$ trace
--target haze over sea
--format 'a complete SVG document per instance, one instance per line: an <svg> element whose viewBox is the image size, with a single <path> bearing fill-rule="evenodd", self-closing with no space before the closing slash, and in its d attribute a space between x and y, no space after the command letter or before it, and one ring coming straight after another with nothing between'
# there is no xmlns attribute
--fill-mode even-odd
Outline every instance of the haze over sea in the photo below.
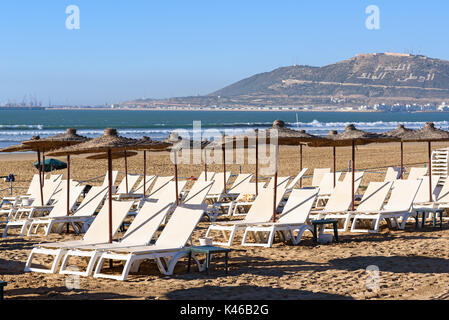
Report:
<svg viewBox="0 0 449 320"><path fill-rule="evenodd" d="M64 132L66 128L77 128L79 134L91 137L100 136L107 127L117 128L120 135L133 138L140 138L145 135L158 140L166 138L169 133L177 129L184 129L191 133L193 121L201 121L203 129L216 129L222 132L232 129L238 129L239 133L251 130L255 128L269 128L275 119L285 120L288 127L295 129L303 129L310 133L318 135L325 135L331 130L343 131L347 124L354 123L357 128L373 132L381 132L394 129L402 122L406 127L416 129L421 127L428 121L435 122L437 128L449 130L449 113L377 113L323 112L274 112L194 111L147 111L113 110L32 110L28 111L18 110L1 110L0 115L0 147L4 147L17 144L39 134L40 138Z"/></svg>

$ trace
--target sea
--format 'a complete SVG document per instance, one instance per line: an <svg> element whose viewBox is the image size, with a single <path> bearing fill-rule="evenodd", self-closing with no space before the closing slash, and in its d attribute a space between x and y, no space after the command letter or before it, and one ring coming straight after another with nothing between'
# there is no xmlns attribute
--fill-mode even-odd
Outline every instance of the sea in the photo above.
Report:
<svg viewBox="0 0 449 320"><path fill-rule="evenodd" d="M159 140L165 139L172 131L178 131L181 136L191 138L198 137L199 128L193 129L193 123L201 123L201 132L205 138L210 139L218 133L235 134L244 133L257 128L262 129L270 127L275 120L282 120L292 129L303 130L316 135L327 135L330 130L342 131L349 124L353 124L360 129L372 132L383 132L397 128L398 124L403 124L409 128L416 129L420 128L427 122L434 122L437 128L449 130L449 113L372 113L350 112L320 112L222 111L182 111L124 110L0 110L0 147L5 147L17 144L38 135L42 138L64 132L66 128L76 128L79 134L89 137L96 137L101 135L105 128L116 128L121 136L140 139L144 135Z"/></svg>

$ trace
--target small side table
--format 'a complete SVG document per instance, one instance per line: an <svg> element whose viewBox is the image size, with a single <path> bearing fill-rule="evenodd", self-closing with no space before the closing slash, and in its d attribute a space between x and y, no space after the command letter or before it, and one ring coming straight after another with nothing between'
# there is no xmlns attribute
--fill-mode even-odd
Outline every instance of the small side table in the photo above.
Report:
<svg viewBox="0 0 449 320"><path fill-rule="evenodd" d="M318 241L318 226L330 225L331 224L333 225L334 235L335 240L338 244L339 240L338 233L338 220L332 219L325 219L321 220L313 220L312 223L314 229L313 234L313 239L314 243L317 243Z"/></svg>
<svg viewBox="0 0 449 320"><path fill-rule="evenodd" d="M188 272L190 272L192 255L193 253L206 254L206 261L205 261L207 273L210 274L210 264L212 255L218 253L224 253L225 255L225 266L226 274L228 274L228 265L229 253L232 249L213 246L197 246L193 247L190 247L189 250L188 269Z"/></svg>
<svg viewBox="0 0 449 320"><path fill-rule="evenodd" d="M1 281L0 282L0 300L4 300L4 288L7 284L7 282Z"/></svg>
<svg viewBox="0 0 449 320"><path fill-rule="evenodd" d="M416 210L415 208L416 214L416 221L415 228L418 228L419 224L419 217L421 213L422 220L421 227L424 228L426 219L425 218L427 213L433 213L433 226L435 229L437 222L437 216L439 213L440 221L439 226L442 230L443 226L443 214L445 211L445 209L435 208L417 208Z"/></svg>

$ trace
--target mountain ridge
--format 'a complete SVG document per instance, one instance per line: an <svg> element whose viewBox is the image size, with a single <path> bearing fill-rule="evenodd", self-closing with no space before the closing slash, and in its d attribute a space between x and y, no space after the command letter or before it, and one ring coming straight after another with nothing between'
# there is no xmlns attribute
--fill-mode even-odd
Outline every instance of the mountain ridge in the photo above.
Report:
<svg viewBox="0 0 449 320"><path fill-rule="evenodd" d="M321 67L298 65L281 67L268 72L260 73L244 79L204 96L192 97L180 97L163 100L168 103L191 104L200 106L215 105L253 105L277 106L281 105L296 106L312 105L317 106L359 106L365 104L391 103L424 104L430 103L434 104L449 100L449 61L417 55L385 52L384 53L359 54L351 58Z"/></svg>

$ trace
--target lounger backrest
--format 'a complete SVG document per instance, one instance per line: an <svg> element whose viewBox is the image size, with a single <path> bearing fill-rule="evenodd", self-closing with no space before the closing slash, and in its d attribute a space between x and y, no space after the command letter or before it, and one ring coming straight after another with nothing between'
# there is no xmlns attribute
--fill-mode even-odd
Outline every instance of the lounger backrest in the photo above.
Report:
<svg viewBox="0 0 449 320"><path fill-rule="evenodd" d="M206 173L204 170L199 176L197 180L198 181L206 181ZM215 175L215 172L209 172L208 170L207 175L207 181L212 181Z"/></svg>
<svg viewBox="0 0 449 320"><path fill-rule="evenodd" d="M248 187L253 176L253 174L239 174L233 184L231 188L229 188L227 192L231 194L239 194L245 191L245 193L248 189Z"/></svg>
<svg viewBox="0 0 449 320"><path fill-rule="evenodd" d="M429 202L430 200L429 176L425 176L421 177L422 181L415 198L413 202L416 203L422 203ZM438 184L438 183L441 177L436 175L432 175L431 179L432 179L431 189L432 191L432 202L434 198L435 200L435 192L437 188Z"/></svg>
<svg viewBox="0 0 449 320"><path fill-rule="evenodd" d="M218 195L224 192L224 173L222 172L215 174L213 179L214 183L211 189L209 194L212 195ZM227 183L229 179L231 175L231 173L230 172L226 172L226 173L225 179ZM205 182L203 181L197 181L200 182Z"/></svg>
<svg viewBox="0 0 449 320"><path fill-rule="evenodd" d="M251 196L256 195L256 183L251 182L246 185L245 190L241 190L241 193L237 196L236 201L240 201L244 199L249 195ZM258 185L258 190L260 190L264 189L265 182L259 182Z"/></svg>
<svg viewBox="0 0 449 320"><path fill-rule="evenodd" d="M146 191L147 193L151 186L151 185L157 177L154 175L151 176L147 176L145 177L146 187ZM133 192L135 194L142 194L143 196L144 186L144 178L142 178L140 182L137 186Z"/></svg>
<svg viewBox="0 0 449 320"><path fill-rule="evenodd" d="M259 194L253 203L246 216L245 217L244 222L269 222L273 215L273 208L274 192L273 188L264 188L261 190L259 190ZM276 207L278 207L287 189L284 187L277 187L277 197L276 201L277 203Z"/></svg>
<svg viewBox="0 0 449 320"><path fill-rule="evenodd" d="M174 178L173 176L169 176L167 177L157 177L157 178L152 188L151 187L151 192L149 193L149 197L151 197L156 193L167 185L170 181L174 180Z"/></svg>
<svg viewBox="0 0 449 320"><path fill-rule="evenodd" d="M277 180L278 186L278 187L287 188L287 186L291 177L278 177L278 182ZM274 188L274 178L275 177L271 178L268 184L265 188L272 189Z"/></svg>
<svg viewBox="0 0 449 320"><path fill-rule="evenodd" d="M32 179L29 187L26 194L29 195L33 196L33 195L37 197L38 191L39 193L40 183L39 178L39 174L35 174Z"/></svg>
<svg viewBox="0 0 449 320"><path fill-rule="evenodd" d="M167 200L170 197L162 197L156 202L145 202L132 222L121 241L122 244L139 246L137 245L147 245L150 243L159 227L164 220L173 204L174 202Z"/></svg>
<svg viewBox="0 0 449 320"><path fill-rule="evenodd" d="M87 231L83 238L84 241L91 243L107 243L109 240L109 205L105 204L102 208ZM113 236L115 235L133 205L134 201L118 201L112 200L112 232Z"/></svg>
<svg viewBox="0 0 449 320"><path fill-rule="evenodd" d="M183 202L184 205L202 205L204 202L207 195L210 194L210 191L213 186L216 182L212 181L196 181L192 187L189 191L186 197Z"/></svg>
<svg viewBox="0 0 449 320"><path fill-rule="evenodd" d="M319 191L320 195L329 195L333 193L334 189L334 173L325 173L319 185ZM335 172L335 178L338 186L338 184L339 180L341 176L341 172L337 172L336 174Z"/></svg>
<svg viewBox="0 0 449 320"><path fill-rule="evenodd" d="M51 182L56 182L62 180L63 175L61 174L54 174L56 175L51 174L49 180L53 181Z"/></svg>
<svg viewBox="0 0 449 320"><path fill-rule="evenodd" d="M44 205L45 205L49 204L52 199L56 201L62 191L61 179L53 179L51 178L47 180L46 181L43 188L43 201ZM40 205L40 201L38 196L38 200L37 204Z"/></svg>
<svg viewBox="0 0 449 320"><path fill-rule="evenodd" d="M329 168L317 168L319 169L314 169L314 172L312 180L312 187L319 187L321 182L324 177L325 174L331 172L331 169Z"/></svg>
<svg viewBox="0 0 449 320"><path fill-rule="evenodd" d="M436 202L441 203L449 203L449 179L446 179L446 181L443 186L436 200Z"/></svg>
<svg viewBox="0 0 449 320"><path fill-rule="evenodd" d="M156 200L162 200L165 202L169 201L175 203L176 201L176 185L175 181L169 181L169 182L157 191L151 194L153 195L147 199ZM187 181L178 181L178 192L180 192L183 190L187 183Z"/></svg>
<svg viewBox="0 0 449 320"><path fill-rule="evenodd" d="M118 171L112 171L112 180L111 185L114 186L116 182L116 180L118 176ZM102 185L103 187L107 187L108 185L108 174L107 172Z"/></svg>
<svg viewBox="0 0 449 320"><path fill-rule="evenodd" d="M119 194L125 194L127 193L126 184L126 180L129 180L128 181L128 192L130 193L133 188L139 179L140 177L140 175L127 174L128 179L125 177L124 177L118 187L116 193Z"/></svg>
<svg viewBox="0 0 449 320"><path fill-rule="evenodd" d="M193 206L182 204L176 208L157 240L154 245L169 248L183 248L187 243L192 234L204 213L202 206Z"/></svg>
<svg viewBox="0 0 449 320"><path fill-rule="evenodd" d="M389 212L406 212L410 210L412 206L415 197L422 182L421 178L414 180L398 180L394 182L393 187L388 203L384 206L383 210Z"/></svg>
<svg viewBox="0 0 449 320"><path fill-rule="evenodd" d="M362 182L365 173L364 171L360 171L355 173L355 181L361 180L359 181ZM342 182L343 182L347 183L352 181L352 172L347 172ZM357 190L354 191L357 192Z"/></svg>
<svg viewBox="0 0 449 320"><path fill-rule="evenodd" d="M307 173L308 169L309 168L304 168L293 180L287 187L287 189L293 189L296 185L304 176Z"/></svg>
<svg viewBox="0 0 449 320"><path fill-rule="evenodd" d="M304 224L307 222L310 212L318 194L318 189L293 189L289 197L281 216L278 221L279 223L286 224Z"/></svg>
<svg viewBox="0 0 449 320"><path fill-rule="evenodd" d="M368 187L364 194L362 199L356 210L358 212L366 213L379 211L381 210L388 195L392 187L393 183L392 181L388 182L371 182Z"/></svg>
<svg viewBox="0 0 449 320"><path fill-rule="evenodd" d="M427 175L428 171L428 168L411 168L410 172L408 176L407 180L415 180L420 178L423 176Z"/></svg>
<svg viewBox="0 0 449 320"><path fill-rule="evenodd" d="M67 182L62 180L62 188L60 196L59 195L57 201L55 204L49 215L51 217L58 217L67 215ZM79 185L80 184L76 181L71 180L70 185L70 191L69 208L72 209L75 205L83 190L85 186Z"/></svg>
<svg viewBox="0 0 449 320"><path fill-rule="evenodd" d="M384 182L388 182L395 181L399 179L401 173L401 169L396 167L389 167L387 170L386 176L384 180Z"/></svg>
<svg viewBox="0 0 449 320"><path fill-rule="evenodd" d="M324 210L328 212L343 212L348 210L352 202L353 197L352 192L352 179L345 179L345 180L337 184L336 188L332 193L326 205ZM361 183L363 178L364 172L356 172L354 180L354 191L356 192L359 187ZM321 191L318 192L321 194Z"/></svg>
<svg viewBox="0 0 449 320"><path fill-rule="evenodd" d="M108 191L108 188L104 186L93 186L85 196L81 203L78 207L76 211L73 216L80 217L88 217L94 215L102 203L106 196Z"/></svg>

